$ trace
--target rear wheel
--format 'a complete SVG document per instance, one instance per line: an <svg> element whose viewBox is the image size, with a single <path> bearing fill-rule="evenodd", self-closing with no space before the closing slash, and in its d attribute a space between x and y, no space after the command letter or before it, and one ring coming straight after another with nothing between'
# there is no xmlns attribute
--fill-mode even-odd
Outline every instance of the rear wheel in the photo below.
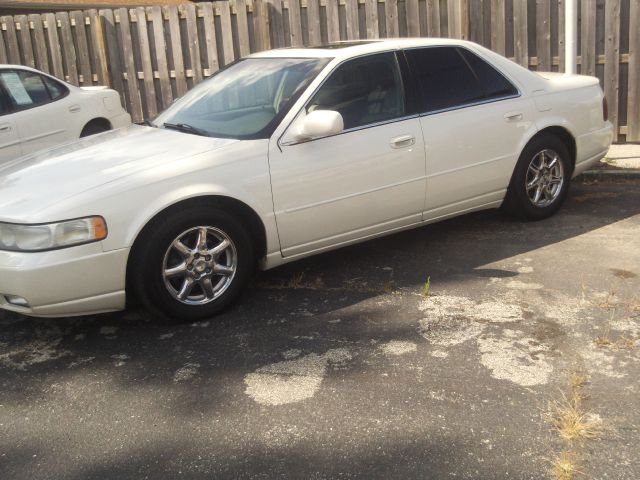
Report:
<svg viewBox="0 0 640 480"><path fill-rule="evenodd" d="M524 149L518 161L510 183L503 207L511 214L520 218L536 220L547 218L555 213L563 203L568 193L572 170L569 153L564 143L554 135L542 135L533 139Z"/></svg>
<svg viewBox="0 0 640 480"><path fill-rule="evenodd" d="M147 309L176 321L193 321L213 316L231 303L237 297L254 268L254 253L250 238L243 226L234 218L224 212L205 207L195 207L185 211L177 211L151 226L143 235L136 245L136 250L130 270L131 284L140 299Z"/></svg>

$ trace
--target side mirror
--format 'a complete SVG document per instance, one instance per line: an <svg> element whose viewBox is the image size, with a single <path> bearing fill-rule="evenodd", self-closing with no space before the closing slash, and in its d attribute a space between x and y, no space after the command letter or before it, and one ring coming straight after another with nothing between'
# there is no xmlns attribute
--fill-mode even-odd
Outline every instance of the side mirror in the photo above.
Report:
<svg viewBox="0 0 640 480"><path fill-rule="evenodd" d="M298 138L303 140L333 135L340 133L344 130L344 124L342 116L339 112L328 110L317 110L307 114L299 131Z"/></svg>

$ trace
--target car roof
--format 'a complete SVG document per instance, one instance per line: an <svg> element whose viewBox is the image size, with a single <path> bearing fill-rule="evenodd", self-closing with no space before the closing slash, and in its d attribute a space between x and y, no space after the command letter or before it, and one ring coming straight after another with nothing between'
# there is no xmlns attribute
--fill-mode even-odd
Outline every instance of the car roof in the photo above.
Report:
<svg viewBox="0 0 640 480"><path fill-rule="evenodd" d="M293 48L295 47L282 48L255 53L249 56L253 58L276 57L303 57L334 58L346 58L380 52L419 47L425 46L446 45L469 45L471 42L456 39L434 38L405 38L377 40L373 39L367 40L338 42L317 46Z"/></svg>

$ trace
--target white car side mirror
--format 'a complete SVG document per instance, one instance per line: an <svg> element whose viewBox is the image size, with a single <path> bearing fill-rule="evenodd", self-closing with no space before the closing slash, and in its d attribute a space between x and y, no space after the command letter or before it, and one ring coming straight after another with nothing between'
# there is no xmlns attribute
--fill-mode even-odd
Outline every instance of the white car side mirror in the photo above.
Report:
<svg viewBox="0 0 640 480"><path fill-rule="evenodd" d="M344 124L342 116L339 112L328 110L317 110L307 114L304 119L298 135L299 140L303 140L333 135L340 133L344 130Z"/></svg>

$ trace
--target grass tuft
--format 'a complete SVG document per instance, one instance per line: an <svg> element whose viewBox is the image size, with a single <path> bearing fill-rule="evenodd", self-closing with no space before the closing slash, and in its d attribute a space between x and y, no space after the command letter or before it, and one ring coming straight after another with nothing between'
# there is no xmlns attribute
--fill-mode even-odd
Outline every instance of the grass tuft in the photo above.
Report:
<svg viewBox="0 0 640 480"><path fill-rule="evenodd" d="M585 412L581 405L583 397L578 392L574 392L570 399L564 398L559 402L555 402L552 406L553 423L561 438L570 441L581 441L598 438L602 431L601 422Z"/></svg>
<svg viewBox="0 0 640 480"><path fill-rule="evenodd" d="M578 470L576 456L573 452L563 451L553 462L553 475L556 480L573 480L576 474L583 473Z"/></svg>
<svg viewBox="0 0 640 480"><path fill-rule="evenodd" d="M422 288L421 295L426 298L427 297L429 296L431 280L430 282L430 276L428 276L426 281Z"/></svg>

